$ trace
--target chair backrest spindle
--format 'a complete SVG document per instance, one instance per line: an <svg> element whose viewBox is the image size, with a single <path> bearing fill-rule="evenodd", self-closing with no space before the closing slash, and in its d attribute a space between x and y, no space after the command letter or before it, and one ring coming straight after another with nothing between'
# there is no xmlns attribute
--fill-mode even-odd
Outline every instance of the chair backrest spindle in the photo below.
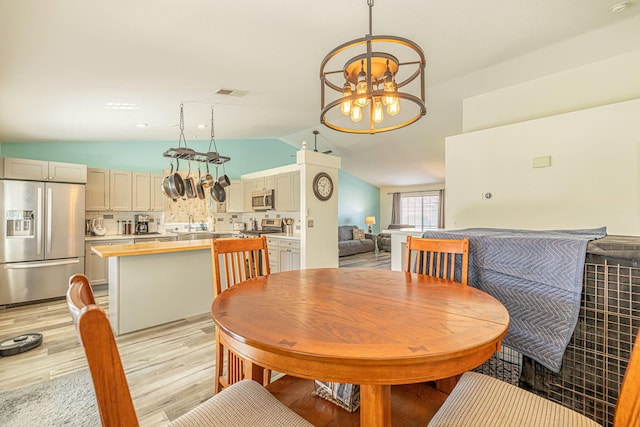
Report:
<svg viewBox="0 0 640 427"><path fill-rule="evenodd" d="M408 236L406 241L406 245L404 265L404 271L410 272L414 272L413 266L415 265L415 273L438 277L467 284L468 280L469 238L458 240L417 238ZM460 259L460 272L459 279L455 278L456 272L456 260Z"/></svg>

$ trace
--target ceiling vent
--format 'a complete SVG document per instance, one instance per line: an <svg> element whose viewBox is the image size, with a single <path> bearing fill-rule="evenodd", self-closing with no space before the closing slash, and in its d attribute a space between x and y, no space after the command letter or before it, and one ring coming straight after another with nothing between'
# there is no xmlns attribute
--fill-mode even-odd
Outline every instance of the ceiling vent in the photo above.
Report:
<svg viewBox="0 0 640 427"><path fill-rule="evenodd" d="M220 88L222 89L218 89L215 93L215 95L221 95L238 97L242 97L248 94L249 92L244 90L240 90L230 89Z"/></svg>

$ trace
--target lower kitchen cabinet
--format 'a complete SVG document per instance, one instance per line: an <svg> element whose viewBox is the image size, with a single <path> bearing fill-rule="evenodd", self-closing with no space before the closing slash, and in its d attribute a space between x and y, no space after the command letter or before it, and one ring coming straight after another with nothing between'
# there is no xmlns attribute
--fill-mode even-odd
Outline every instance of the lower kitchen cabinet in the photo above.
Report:
<svg viewBox="0 0 640 427"><path fill-rule="evenodd" d="M91 285L108 284L108 259L100 257L91 250L91 246L103 246L121 244L133 244L134 240L125 240L120 239L116 240L105 240L86 242L85 245L85 273Z"/></svg>
<svg viewBox="0 0 640 427"><path fill-rule="evenodd" d="M282 239L275 237L269 237L267 241L271 272L274 273L300 269L300 243L298 240L286 239Z"/></svg>

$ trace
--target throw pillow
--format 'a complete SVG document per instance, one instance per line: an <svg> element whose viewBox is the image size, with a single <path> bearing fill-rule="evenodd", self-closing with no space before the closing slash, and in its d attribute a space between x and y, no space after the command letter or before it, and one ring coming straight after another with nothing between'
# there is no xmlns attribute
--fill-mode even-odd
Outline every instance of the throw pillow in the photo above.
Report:
<svg viewBox="0 0 640 427"><path fill-rule="evenodd" d="M365 236L364 230L360 229L353 229L353 233L352 231L353 236L353 240L362 240L366 237Z"/></svg>

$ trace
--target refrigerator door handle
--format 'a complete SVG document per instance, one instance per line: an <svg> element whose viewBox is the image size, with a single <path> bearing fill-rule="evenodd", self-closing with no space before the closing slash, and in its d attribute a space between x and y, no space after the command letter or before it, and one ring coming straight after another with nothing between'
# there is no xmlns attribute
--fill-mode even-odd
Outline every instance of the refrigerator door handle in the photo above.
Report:
<svg viewBox="0 0 640 427"><path fill-rule="evenodd" d="M48 186L47 191L47 238L46 236L47 242L46 253L50 255L52 248L52 210L53 206L52 188Z"/></svg>
<svg viewBox="0 0 640 427"><path fill-rule="evenodd" d="M7 264L3 265L5 270L20 269L25 269L46 267L66 265L77 264L81 261L78 259L71 259L69 260L65 260L49 262L31 262L25 263Z"/></svg>
<svg viewBox="0 0 640 427"><path fill-rule="evenodd" d="M43 192L42 188L37 188L37 195L36 216L37 220L36 233L36 254L39 255L42 253L42 237L43 231L42 214L43 196Z"/></svg>

